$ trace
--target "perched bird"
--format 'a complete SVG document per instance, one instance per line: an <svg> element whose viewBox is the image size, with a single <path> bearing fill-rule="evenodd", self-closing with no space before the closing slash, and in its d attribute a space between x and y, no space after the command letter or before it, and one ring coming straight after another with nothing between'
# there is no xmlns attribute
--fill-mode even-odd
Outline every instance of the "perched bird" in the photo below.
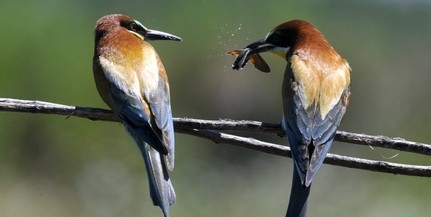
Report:
<svg viewBox="0 0 431 217"><path fill-rule="evenodd" d="M179 37L159 31L148 29L139 22L125 15L114 14L102 17L97 21L95 29L95 46L93 60L93 73L98 92L103 100L121 120L125 127L136 143L144 159L148 176L151 197L154 205L160 206L165 217L169 216L169 206L175 202L176 197L167 169L172 170L174 166L174 136L168 79L165 69L156 51L147 41L154 40L165 40L182 41Z"/></svg>
<svg viewBox="0 0 431 217"><path fill-rule="evenodd" d="M294 165L294 169L291 193L286 216L291 217L306 216L307 201L312 181L323 162L335 137L336 131L346 110L350 94L349 90L351 69L348 63L338 54L321 33L311 24L302 20L292 20L279 25L266 35L264 39L255 42L240 50L235 50L228 53L238 56L233 65L233 69L242 69L250 59L260 71L269 72L269 68L259 53L269 51L281 57L287 61L282 88L282 97L284 114L282 120L282 125L287 134L292 154Z"/></svg>

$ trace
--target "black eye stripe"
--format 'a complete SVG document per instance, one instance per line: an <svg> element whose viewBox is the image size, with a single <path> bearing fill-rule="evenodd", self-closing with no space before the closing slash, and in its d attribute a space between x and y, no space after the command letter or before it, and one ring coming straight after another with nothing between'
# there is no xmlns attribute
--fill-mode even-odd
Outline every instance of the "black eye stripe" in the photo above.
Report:
<svg viewBox="0 0 431 217"><path fill-rule="evenodd" d="M282 37L279 33L275 32L274 33L270 35L268 40L272 43L278 44L281 40L282 42Z"/></svg>

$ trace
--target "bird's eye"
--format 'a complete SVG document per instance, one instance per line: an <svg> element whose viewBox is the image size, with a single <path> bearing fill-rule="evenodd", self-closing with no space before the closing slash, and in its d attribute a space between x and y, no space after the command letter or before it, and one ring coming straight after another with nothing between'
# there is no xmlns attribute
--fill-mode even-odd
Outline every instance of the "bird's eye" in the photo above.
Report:
<svg viewBox="0 0 431 217"><path fill-rule="evenodd" d="M135 22L131 22L129 26L130 30L136 32L138 31L140 26Z"/></svg>

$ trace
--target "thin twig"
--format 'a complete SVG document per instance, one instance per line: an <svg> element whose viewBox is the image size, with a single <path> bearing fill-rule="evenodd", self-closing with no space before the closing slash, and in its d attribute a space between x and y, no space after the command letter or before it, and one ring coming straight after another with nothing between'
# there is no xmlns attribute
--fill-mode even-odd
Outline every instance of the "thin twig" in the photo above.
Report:
<svg viewBox="0 0 431 217"><path fill-rule="evenodd" d="M174 118L175 131L208 139L218 143L224 143L243 147L271 154L282 156L290 156L290 151L288 147L265 142L252 138L247 138L219 132L223 130L252 132L259 133L269 133L284 137L284 132L279 124L265 123L257 121L248 121L244 120L238 121L225 119L219 120L205 120L186 118ZM96 108L73 106L52 103L32 100L24 100L5 98L0 98L0 111L52 114L85 118L92 120L111 121L117 122L120 120L109 110ZM332 154L328 154L325 163L352 168L397 174L431 177L431 166L419 166L413 165L392 163L383 161L376 161ZM391 138L383 136L374 136L362 134L338 131L335 140L348 143L379 147L409 152L426 155L431 155L431 145L409 141L399 138Z"/></svg>

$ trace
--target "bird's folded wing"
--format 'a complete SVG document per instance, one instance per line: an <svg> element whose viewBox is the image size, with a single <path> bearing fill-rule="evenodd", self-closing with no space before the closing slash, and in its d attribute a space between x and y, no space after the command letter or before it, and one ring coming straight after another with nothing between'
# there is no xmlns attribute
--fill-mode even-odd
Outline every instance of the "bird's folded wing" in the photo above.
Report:
<svg viewBox="0 0 431 217"><path fill-rule="evenodd" d="M150 98L148 100L156 125L161 132L161 138L167 149L167 163L168 169L172 170L174 167L175 143L174 138L174 131L172 117L172 113L171 109L170 100L169 87L165 80L160 78L159 81L158 88L154 91L149 94Z"/></svg>

